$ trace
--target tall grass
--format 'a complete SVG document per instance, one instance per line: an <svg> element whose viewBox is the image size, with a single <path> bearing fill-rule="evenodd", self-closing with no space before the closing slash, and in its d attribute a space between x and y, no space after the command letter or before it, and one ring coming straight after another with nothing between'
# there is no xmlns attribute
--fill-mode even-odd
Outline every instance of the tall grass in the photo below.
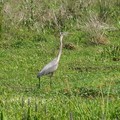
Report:
<svg viewBox="0 0 120 120"><path fill-rule="evenodd" d="M68 29L72 28L76 29L78 20L80 22L84 20L89 13L89 11L93 11L97 13L94 14L98 13L98 14L100 21L106 22L108 20L106 19L111 19L111 16L114 15L114 21L116 21L116 19L119 13L117 10L117 9L114 11L112 11L113 8L118 8L116 5L118 1L115 0L114 2L112 1L109 2L101 0L95 1L96 0L88 1L83 1L75 0L77 1L65 0L61 1L55 0L48 2L47 0L45 1L35 1L31 0L25 1L17 1L17 2L13 0L13 1L6 2L4 4L3 11L5 24L8 26L19 27L22 25L36 30L37 29L38 31L47 27L48 29L49 27L51 31L52 29L55 31L70 30ZM13 2L15 3L13 4L12 2Z"/></svg>

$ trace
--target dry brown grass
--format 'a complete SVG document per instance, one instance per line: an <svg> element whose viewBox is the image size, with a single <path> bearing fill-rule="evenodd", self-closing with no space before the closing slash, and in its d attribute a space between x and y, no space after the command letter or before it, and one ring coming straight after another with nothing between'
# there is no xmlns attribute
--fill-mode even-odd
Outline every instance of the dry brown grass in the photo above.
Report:
<svg viewBox="0 0 120 120"><path fill-rule="evenodd" d="M88 37L88 39L91 43L96 44L106 44L110 43L110 42L106 36L106 31L112 30L116 28L114 27L109 25L102 21L101 22L97 14L93 13L90 13L86 20L87 21L84 21L82 25L79 26L79 28L83 29L81 30L87 33Z"/></svg>

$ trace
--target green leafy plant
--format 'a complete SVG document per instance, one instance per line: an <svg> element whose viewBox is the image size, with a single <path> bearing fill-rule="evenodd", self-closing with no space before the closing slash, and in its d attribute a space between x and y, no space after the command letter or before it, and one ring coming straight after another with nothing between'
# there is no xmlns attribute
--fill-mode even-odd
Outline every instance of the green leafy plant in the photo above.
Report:
<svg viewBox="0 0 120 120"><path fill-rule="evenodd" d="M120 59L120 45L112 45L104 47L102 53L101 54L101 58L105 58L103 59L108 58L114 61L119 61Z"/></svg>

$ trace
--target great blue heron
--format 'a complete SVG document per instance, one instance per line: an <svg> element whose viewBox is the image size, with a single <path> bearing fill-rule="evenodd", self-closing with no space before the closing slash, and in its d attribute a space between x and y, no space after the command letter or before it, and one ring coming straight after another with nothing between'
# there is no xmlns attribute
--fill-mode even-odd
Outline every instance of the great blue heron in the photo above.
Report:
<svg viewBox="0 0 120 120"><path fill-rule="evenodd" d="M59 52L57 57L53 59L53 60L43 67L43 68L37 75L38 80L39 78L39 89L40 87L40 77L44 75L50 74L50 76L52 76L54 71L58 68L59 61L62 53L62 44L63 36L69 33L65 32L64 33L60 33L60 47ZM51 77L50 79L50 86L51 84Z"/></svg>

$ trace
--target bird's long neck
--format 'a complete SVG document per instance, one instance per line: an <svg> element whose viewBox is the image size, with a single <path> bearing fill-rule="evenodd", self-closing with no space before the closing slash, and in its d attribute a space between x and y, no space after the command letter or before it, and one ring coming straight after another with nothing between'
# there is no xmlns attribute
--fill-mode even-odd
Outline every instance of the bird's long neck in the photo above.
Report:
<svg viewBox="0 0 120 120"><path fill-rule="evenodd" d="M60 36L60 47L58 55L58 60L59 62L62 52L62 42L63 36Z"/></svg>

